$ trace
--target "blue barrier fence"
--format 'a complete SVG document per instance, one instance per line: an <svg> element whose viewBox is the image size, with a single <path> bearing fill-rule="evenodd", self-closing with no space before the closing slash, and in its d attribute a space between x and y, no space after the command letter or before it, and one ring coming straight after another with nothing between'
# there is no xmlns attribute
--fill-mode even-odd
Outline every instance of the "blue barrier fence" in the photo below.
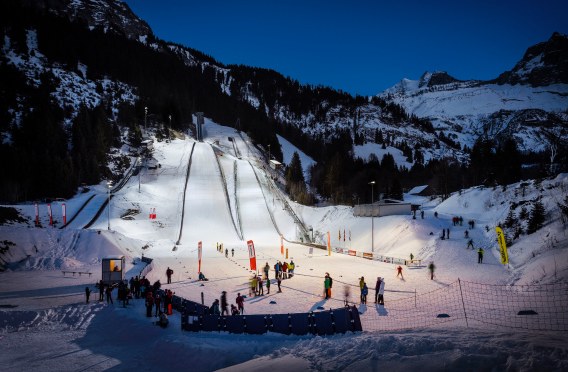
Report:
<svg viewBox="0 0 568 372"><path fill-rule="evenodd" d="M358 310L355 306L348 306L341 308L326 310L318 312L264 315L260 314L246 315L231 315L223 316L216 314L210 314L208 307L195 302L184 299L178 296L172 296L172 308L181 313L181 326L183 330L196 332L205 331L211 332L215 331L239 334L263 334L269 332L281 333L288 335L330 335L341 333L363 331Z"/></svg>

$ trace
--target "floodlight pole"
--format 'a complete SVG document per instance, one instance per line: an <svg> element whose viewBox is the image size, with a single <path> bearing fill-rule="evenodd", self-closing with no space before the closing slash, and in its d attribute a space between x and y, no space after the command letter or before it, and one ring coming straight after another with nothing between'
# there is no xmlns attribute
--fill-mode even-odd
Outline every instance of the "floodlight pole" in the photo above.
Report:
<svg viewBox="0 0 568 372"><path fill-rule="evenodd" d="M110 230L110 205L111 201L110 194L111 196L110 192L112 185L112 181L108 181L107 183L108 189L108 212L107 216L108 222L107 229Z"/></svg>
<svg viewBox="0 0 568 372"><path fill-rule="evenodd" d="M372 191L371 209L372 225L371 230L372 234L372 252L374 252L374 212L373 208L374 200L374 184L377 182L373 181L372 181L368 183L371 185Z"/></svg>

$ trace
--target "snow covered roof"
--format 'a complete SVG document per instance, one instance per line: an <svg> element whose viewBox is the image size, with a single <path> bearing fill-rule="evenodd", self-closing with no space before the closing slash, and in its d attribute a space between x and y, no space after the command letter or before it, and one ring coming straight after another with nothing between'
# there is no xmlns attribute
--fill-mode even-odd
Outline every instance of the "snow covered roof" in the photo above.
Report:
<svg viewBox="0 0 568 372"><path fill-rule="evenodd" d="M429 185L423 185L421 186L417 186L411 189L408 193L408 194L413 195L418 194L425 190L428 186Z"/></svg>

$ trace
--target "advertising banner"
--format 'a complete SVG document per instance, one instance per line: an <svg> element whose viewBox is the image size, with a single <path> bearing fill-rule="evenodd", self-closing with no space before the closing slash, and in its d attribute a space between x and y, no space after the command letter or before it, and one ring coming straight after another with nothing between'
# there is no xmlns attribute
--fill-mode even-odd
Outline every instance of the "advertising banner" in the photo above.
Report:
<svg viewBox="0 0 568 372"><path fill-rule="evenodd" d="M497 226L496 228L497 238L500 248L501 263L503 264L507 264L508 262L508 255L505 238L503 230L499 227Z"/></svg>
<svg viewBox="0 0 568 372"><path fill-rule="evenodd" d="M250 270L255 271L257 270L256 265L256 258L254 244L252 240L248 240L247 243L249 254L250 266Z"/></svg>

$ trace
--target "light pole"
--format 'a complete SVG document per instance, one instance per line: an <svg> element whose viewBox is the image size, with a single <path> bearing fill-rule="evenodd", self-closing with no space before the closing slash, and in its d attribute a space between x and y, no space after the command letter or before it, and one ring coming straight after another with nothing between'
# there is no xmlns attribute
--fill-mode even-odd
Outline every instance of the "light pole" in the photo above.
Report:
<svg viewBox="0 0 568 372"><path fill-rule="evenodd" d="M148 109L146 105L144 108L145 117L144 118L144 127L145 133L146 135L147 127L147 115Z"/></svg>
<svg viewBox="0 0 568 372"><path fill-rule="evenodd" d="M142 157L139 156L138 158L139 176L139 194L141 191L141 179L142 163Z"/></svg>
<svg viewBox="0 0 568 372"><path fill-rule="evenodd" d="M372 225L371 229L372 235L372 252L374 252L374 212L373 208L374 200L374 184L377 182L373 181L372 181L368 183L371 185L372 191L371 209Z"/></svg>
<svg viewBox="0 0 568 372"><path fill-rule="evenodd" d="M268 146L268 161L270 164L270 158L271 160L270 153L270 149L271 145L269 143Z"/></svg>
<svg viewBox="0 0 568 372"><path fill-rule="evenodd" d="M108 181L107 183L108 189L108 213L107 215L108 219L108 223L107 227L109 231L110 229L110 194L111 196L110 192L112 185L112 181Z"/></svg>

